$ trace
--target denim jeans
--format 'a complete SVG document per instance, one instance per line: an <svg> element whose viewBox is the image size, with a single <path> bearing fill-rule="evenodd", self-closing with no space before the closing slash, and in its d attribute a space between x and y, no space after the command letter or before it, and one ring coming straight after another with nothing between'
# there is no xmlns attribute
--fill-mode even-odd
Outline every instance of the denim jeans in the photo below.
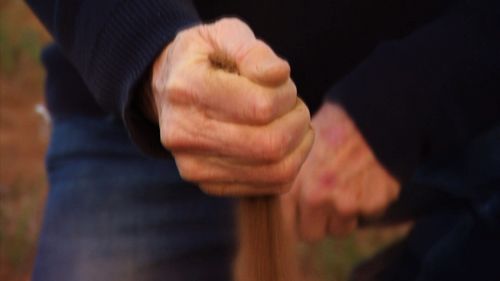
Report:
<svg viewBox="0 0 500 281"><path fill-rule="evenodd" d="M129 140L121 121L110 116L92 117L54 118L52 137L47 159L50 188L34 273L34 281L120 280L217 281L231 280L231 266L234 255L234 237L233 204L230 200L206 196L195 187L180 178L173 159L153 159L143 156ZM500 271L497 265L500 254L500 127L478 140L453 159L431 161L422 165L412 182L403 187L401 197L388 211L382 221L390 222L411 218L416 219L415 226L397 256L365 280L397 281L402 280L500 280Z"/></svg>
<svg viewBox="0 0 500 281"><path fill-rule="evenodd" d="M231 273L230 269L234 246L233 204L230 200L205 196L199 189L180 178L173 159L153 159L143 156L129 140L121 121L111 116L93 117L54 118L52 136L47 158L47 166L50 186L33 277L34 281L51 281L148 280L212 280L217 281L230 280Z"/></svg>

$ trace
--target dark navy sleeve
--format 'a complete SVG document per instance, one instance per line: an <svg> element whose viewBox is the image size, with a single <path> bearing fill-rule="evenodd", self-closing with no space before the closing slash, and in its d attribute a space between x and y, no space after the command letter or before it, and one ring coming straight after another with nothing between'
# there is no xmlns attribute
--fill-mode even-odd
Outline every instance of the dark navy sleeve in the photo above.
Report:
<svg viewBox="0 0 500 281"><path fill-rule="evenodd" d="M328 98L344 106L356 123L379 159L400 181L404 182L410 179L419 164L431 157L440 157L455 152L482 132L486 131L500 121L500 6L498 1L469 1L465 0L453 5L443 14L401 38L380 42L375 50L349 74L334 85L328 94Z"/></svg>
<svg viewBox="0 0 500 281"><path fill-rule="evenodd" d="M157 150L161 149L158 139L154 142L145 137L137 136L141 133L155 134L155 131L147 130L151 125L136 117L137 113L131 106L131 101L140 87L141 81L155 58L161 51L175 36L179 30L199 22L199 16L190 0L84 0L27 0L28 4L52 35L56 43L76 69L94 97L103 109L123 117L128 128L135 140L141 142L140 146L147 150ZM155 148L148 147L148 141L155 144Z"/></svg>

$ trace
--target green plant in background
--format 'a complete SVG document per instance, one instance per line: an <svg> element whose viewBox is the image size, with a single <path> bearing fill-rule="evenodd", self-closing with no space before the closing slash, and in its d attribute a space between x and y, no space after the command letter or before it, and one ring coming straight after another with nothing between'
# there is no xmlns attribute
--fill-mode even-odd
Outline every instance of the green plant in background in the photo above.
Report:
<svg viewBox="0 0 500 281"><path fill-rule="evenodd" d="M22 53L27 54L30 59L34 61L38 61L40 56L40 54L42 47L42 41L39 34L34 30L31 28L26 28L21 31L19 46L23 51Z"/></svg>
<svg viewBox="0 0 500 281"><path fill-rule="evenodd" d="M325 269L325 274L330 277L328 280L346 280L350 272L350 269L357 263L361 261L365 257L360 254L359 250L356 245L352 234L348 238L340 239L329 239L324 242L321 248L321 258L323 266Z"/></svg>
<svg viewBox="0 0 500 281"><path fill-rule="evenodd" d="M33 110L34 104L39 103L42 98L43 72L40 62L40 53L43 46L49 39L48 35L34 18L24 2L19 0L0 0L0 150L0 208L0 280L16 281L21 280L27 280L31 270L40 223L41 213L46 191L46 185L42 167L43 159L43 141L32 137L37 133L36 116Z"/></svg>
<svg viewBox="0 0 500 281"><path fill-rule="evenodd" d="M39 198L43 198L43 190L38 183L19 179L13 185L8 188L3 187L0 192L1 196L0 213L0 259L4 266L9 266L12 271L20 273L29 272L37 238L37 226L33 223L39 220L39 212L42 202ZM40 182L43 182L41 178Z"/></svg>
<svg viewBox="0 0 500 281"><path fill-rule="evenodd" d="M382 249L391 244L398 241L404 237L411 226L408 224L387 228L368 228L359 230L346 237L340 238L330 238L318 243L311 245L301 244L299 249L301 254L304 269L308 278L307 281L341 281L348 280L352 270L360 263L368 259Z"/></svg>
<svg viewBox="0 0 500 281"><path fill-rule="evenodd" d="M33 23L23 21L29 13L25 4L20 1L8 1L0 7L0 72L8 77L12 77L20 69L19 66L24 60L28 60L32 64L38 64L40 53L47 36L41 33L39 28L36 30Z"/></svg>
<svg viewBox="0 0 500 281"><path fill-rule="evenodd" d="M24 28L22 29L18 38L14 38L8 34L9 32L3 23L0 22L0 58L1 56L0 68L1 72L10 77L15 74L18 70L19 63L24 59L28 59L34 62L38 62L42 46L42 41L37 33L30 28Z"/></svg>
<svg viewBox="0 0 500 281"><path fill-rule="evenodd" d="M5 22L3 15L0 15L0 68L1 72L7 74L12 73L14 67L15 61L15 49L12 43L8 38L7 29L7 25Z"/></svg>

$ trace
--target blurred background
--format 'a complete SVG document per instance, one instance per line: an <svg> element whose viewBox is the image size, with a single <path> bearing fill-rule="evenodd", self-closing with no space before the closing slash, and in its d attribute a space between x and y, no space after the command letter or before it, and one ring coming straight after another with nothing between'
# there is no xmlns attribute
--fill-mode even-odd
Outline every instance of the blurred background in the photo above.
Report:
<svg viewBox="0 0 500 281"><path fill-rule="evenodd" d="M22 0L0 0L0 280L9 281L28 280L33 261L47 186L44 170L44 154L47 144L49 127L41 114L37 113L43 103L43 87L44 73L39 61L40 52L44 44L50 41L49 37Z"/></svg>
<svg viewBox="0 0 500 281"><path fill-rule="evenodd" d="M0 280L8 281L29 280L36 250L37 239L43 215L44 202L48 188L44 168L44 156L51 126L45 116L43 104L44 71L40 63L40 53L46 43L50 42L50 37L22 0L0 0ZM306 268L318 279L341 281L346 279L353 266L393 241L400 239L408 229L407 225L389 228L361 230L346 238L331 240L304 249Z"/></svg>

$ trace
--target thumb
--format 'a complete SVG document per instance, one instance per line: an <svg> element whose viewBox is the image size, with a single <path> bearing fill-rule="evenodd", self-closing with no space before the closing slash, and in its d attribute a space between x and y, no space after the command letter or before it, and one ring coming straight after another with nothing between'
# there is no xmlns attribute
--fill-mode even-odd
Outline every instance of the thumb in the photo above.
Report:
<svg viewBox="0 0 500 281"><path fill-rule="evenodd" d="M234 64L235 70L241 75L258 84L270 85L271 86L280 85L288 81L290 74L290 67L288 63L276 55L270 47L261 40L257 40L249 26L240 20L235 18L224 18L211 25L209 36L214 53L210 59L221 60L225 61L213 61L212 63L217 66ZM228 68L233 71L233 66Z"/></svg>
<svg viewBox="0 0 500 281"><path fill-rule="evenodd" d="M237 64L239 68L240 74L246 77L256 83L274 86L275 85L280 85L286 82L290 76L290 66L286 61L278 57L269 46L260 40L256 40L244 55L238 58L237 59Z"/></svg>

